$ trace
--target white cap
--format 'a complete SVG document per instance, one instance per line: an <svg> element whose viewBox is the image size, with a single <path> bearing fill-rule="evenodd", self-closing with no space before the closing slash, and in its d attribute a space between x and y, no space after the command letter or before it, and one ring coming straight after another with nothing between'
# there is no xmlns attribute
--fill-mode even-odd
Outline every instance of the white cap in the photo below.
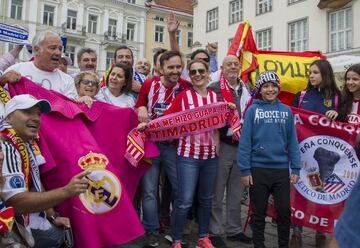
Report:
<svg viewBox="0 0 360 248"><path fill-rule="evenodd" d="M23 95L19 95L15 96L9 100L10 101L6 103L4 113L4 118L5 118L16 110L22 110L31 108L36 105L38 105L39 106L42 113L48 113L51 111L51 107L50 103L46 100L42 99L41 100L37 100L36 98L31 95L27 94L21 94Z"/></svg>

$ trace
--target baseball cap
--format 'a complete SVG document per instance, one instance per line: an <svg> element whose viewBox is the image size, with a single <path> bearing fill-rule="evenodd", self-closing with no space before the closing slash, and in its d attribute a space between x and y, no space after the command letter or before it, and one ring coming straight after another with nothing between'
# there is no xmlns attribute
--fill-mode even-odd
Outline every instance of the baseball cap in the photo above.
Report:
<svg viewBox="0 0 360 248"><path fill-rule="evenodd" d="M19 95L15 96L6 103L4 111L4 118L5 118L16 110L21 110L28 109L36 105L38 105L39 106L42 113L48 113L51 111L51 107L50 103L46 100L42 99L39 100L32 96L33 95L25 94L21 94L23 95Z"/></svg>
<svg viewBox="0 0 360 248"><path fill-rule="evenodd" d="M273 83L279 88L280 88L280 81L279 77L275 72L271 71L263 71L265 72L260 73L257 77L255 88L256 88L256 93L259 93L262 85L268 82L272 82Z"/></svg>

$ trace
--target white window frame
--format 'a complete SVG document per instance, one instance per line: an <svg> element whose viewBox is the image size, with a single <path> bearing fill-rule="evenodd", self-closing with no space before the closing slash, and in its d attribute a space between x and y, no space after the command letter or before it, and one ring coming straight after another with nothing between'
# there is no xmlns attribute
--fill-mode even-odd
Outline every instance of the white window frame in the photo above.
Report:
<svg viewBox="0 0 360 248"><path fill-rule="evenodd" d="M206 18L206 31L209 32L214 31L212 30L217 30L218 28L219 15L219 11L218 7L212 9L207 11Z"/></svg>
<svg viewBox="0 0 360 248"><path fill-rule="evenodd" d="M352 24L353 20L353 16L351 7L335 11L329 13L329 52L333 52L345 50L352 48L353 42L353 29Z"/></svg>
<svg viewBox="0 0 360 248"><path fill-rule="evenodd" d="M260 30L256 32L256 45L259 50L272 50L272 28L268 28L266 29Z"/></svg>
<svg viewBox="0 0 360 248"><path fill-rule="evenodd" d="M180 48L181 46L182 41L181 37L182 35L180 34L182 34L181 30L177 30L176 33L176 40Z"/></svg>
<svg viewBox="0 0 360 248"><path fill-rule="evenodd" d="M75 65L76 55L76 46L71 45L67 45L66 52L66 53L72 60L73 66Z"/></svg>
<svg viewBox="0 0 360 248"><path fill-rule="evenodd" d="M67 29L76 30L77 28L77 11L76 10L68 9L67 12L67 17L66 21L67 19L66 25ZM69 11L72 12L74 12L76 15L76 16L69 16Z"/></svg>
<svg viewBox="0 0 360 248"><path fill-rule="evenodd" d="M272 0L257 0L256 3L256 15L259 15L267 13L271 11L272 11L272 4L273 6Z"/></svg>
<svg viewBox="0 0 360 248"><path fill-rule="evenodd" d="M229 2L229 24L232 24L240 22L243 20L243 0L234 0Z"/></svg>
<svg viewBox="0 0 360 248"><path fill-rule="evenodd" d="M114 60L114 52L108 51L106 53L106 68L108 68L113 64Z"/></svg>
<svg viewBox="0 0 360 248"><path fill-rule="evenodd" d="M15 0L17 1L21 1L21 4L14 3L14 0L11 0L10 13L10 18L18 20L22 20L22 13L24 5L24 0ZM12 15L13 11L13 7L14 9L14 15Z"/></svg>
<svg viewBox="0 0 360 248"><path fill-rule="evenodd" d="M308 29L309 31L308 17L303 19L298 20L288 23L288 50L292 52L296 52L307 51L308 49Z"/></svg>
<svg viewBox="0 0 360 248"><path fill-rule="evenodd" d="M193 32L190 32L190 30L187 34L187 46L188 48L192 48L193 40Z"/></svg>
<svg viewBox="0 0 360 248"><path fill-rule="evenodd" d="M165 27L161 25L155 25L154 37L154 41L158 43L164 43L164 33ZM157 30L157 28L159 28L162 30Z"/></svg>
<svg viewBox="0 0 360 248"><path fill-rule="evenodd" d="M292 5L300 2L307 1L305 0L288 0L288 5Z"/></svg>
<svg viewBox="0 0 360 248"><path fill-rule="evenodd" d="M117 35L117 20L112 18L109 18L108 23L108 35L109 37L113 37ZM115 21L114 22L116 23L109 23L111 22Z"/></svg>
<svg viewBox="0 0 360 248"><path fill-rule="evenodd" d="M52 5L44 4L43 9L43 23L44 25L53 26L55 25L55 9L56 7ZM53 12L52 12L45 10L46 7L50 7L53 8ZM50 24L50 17L52 14L52 24ZM47 13L47 16L45 16L45 13Z"/></svg>
<svg viewBox="0 0 360 248"><path fill-rule="evenodd" d="M99 21L99 16L95 14L91 13L89 14L88 15L88 33L97 34L97 32L98 28L97 28ZM90 17L96 17L96 20L91 20Z"/></svg>
<svg viewBox="0 0 360 248"><path fill-rule="evenodd" d="M127 2L132 4L136 4L136 0L127 0Z"/></svg>
<svg viewBox="0 0 360 248"><path fill-rule="evenodd" d="M133 41L135 40L135 36L136 24L131 22L128 22L127 25L127 40ZM129 25L132 25L132 28L129 28Z"/></svg>

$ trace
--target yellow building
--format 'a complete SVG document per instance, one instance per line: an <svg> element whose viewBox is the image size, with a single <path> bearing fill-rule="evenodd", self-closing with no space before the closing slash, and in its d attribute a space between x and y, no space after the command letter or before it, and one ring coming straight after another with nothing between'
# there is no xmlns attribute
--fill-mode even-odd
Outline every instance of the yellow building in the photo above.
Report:
<svg viewBox="0 0 360 248"><path fill-rule="evenodd" d="M170 49L169 36L167 29L167 24L166 22L170 12L174 12L180 24L176 35L181 53L188 58L192 52L193 38L193 23L192 0L181 0L183 1L175 0L151 0L146 2L146 6L149 7L147 14L145 42L145 56L152 62L154 53L161 48Z"/></svg>

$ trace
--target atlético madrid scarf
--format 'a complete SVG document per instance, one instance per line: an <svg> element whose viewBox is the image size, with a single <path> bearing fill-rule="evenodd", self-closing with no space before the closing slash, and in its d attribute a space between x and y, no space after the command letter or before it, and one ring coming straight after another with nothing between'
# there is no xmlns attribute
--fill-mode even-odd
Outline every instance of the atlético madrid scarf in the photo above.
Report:
<svg viewBox="0 0 360 248"><path fill-rule="evenodd" d="M144 146L145 140L158 141L171 140L190 135L197 134L220 128L229 125L236 138L240 137L239 133L240 131L240 120L236 109L230 109L227 103L223 102L218 102L193 109L179 112L158 118L148 123L144 132L141 132L134 128L127 136L127 149L124 157L134 166L144 157Z"/></svg>

